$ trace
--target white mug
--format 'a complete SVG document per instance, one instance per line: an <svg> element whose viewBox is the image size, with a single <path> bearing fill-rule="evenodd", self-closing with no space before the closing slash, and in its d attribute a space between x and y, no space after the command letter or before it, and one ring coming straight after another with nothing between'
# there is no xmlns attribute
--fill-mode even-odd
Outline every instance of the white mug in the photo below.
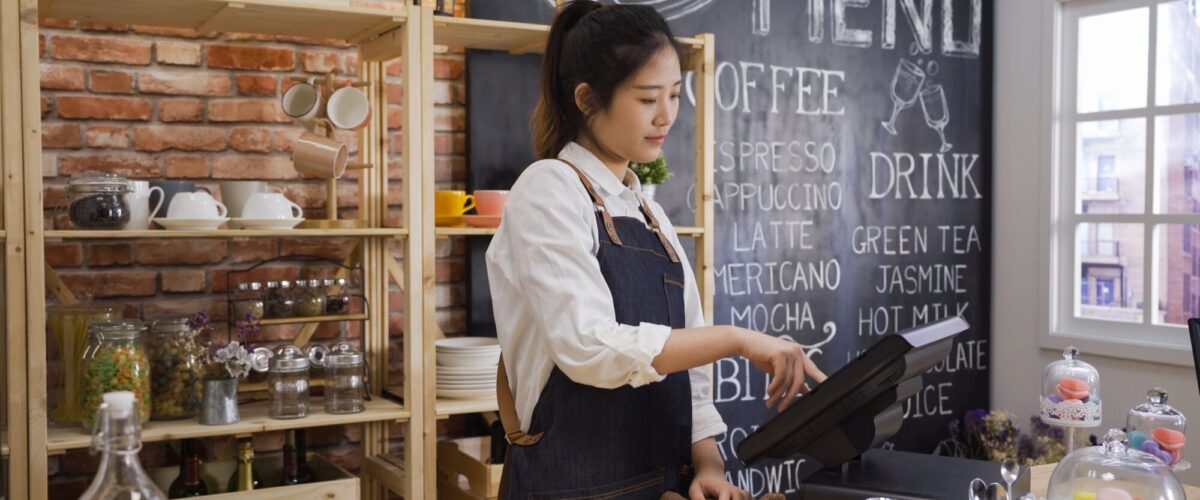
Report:
<svg viewBox="0 0 1200 500"><path fill-rule="evenodd" d="M243 218L261 220L291 220L303 218L303 210L299 205L289 200L282 193L268 192L252 194L248 199L243 209Z"/></svg>
<svg viewBox="0 0 1200 500"><path fill-rule="evenodd" d="M347 86L333 92L327 103L326 109L328 118L337 128L354 130L362 128L366 125L371 114L370 102L366 92L358 88Z"/></svg>
<svg viewBox="0 0 1200 500"><path fill-rule="evenodd" d="M129 181L130 191L124 196L130 209L130 222L122 229L127 230L145 230L150 228L150 219L155 218L162 205L164 197L162 188L157 186L151 187L148 181ZM152 209L149 204L150 196L153 191L158 191L157 205Z"/></svg>
<svg viewBox="0 0 1200 500"><path fill-rule="evenodd" d="M228 212L226 206L215 200L209 193L199 191L191 193L177 193L172 199L168 208L167 217L171 219L189 219L193 220L222 219L226 217Z"/></svg>
<svg viewBox="0 0 1200 500"><path fill-rule="evenodd" d="M315 79L311 79L307 82L297 83L284 92L281 101L283 111L289 116L302 123L306 123L320 116L323 109L321 90L315 83Z"/></svg>
<svg viewBox="0 0 1200 500"><path fill-rule="evenodd" d="M253 194L267 192L269 187L266 181L221 181L219 184L221 191L222 201L228 209L229 217L239 218L243 216L243 209L247 201Z"/></svg>

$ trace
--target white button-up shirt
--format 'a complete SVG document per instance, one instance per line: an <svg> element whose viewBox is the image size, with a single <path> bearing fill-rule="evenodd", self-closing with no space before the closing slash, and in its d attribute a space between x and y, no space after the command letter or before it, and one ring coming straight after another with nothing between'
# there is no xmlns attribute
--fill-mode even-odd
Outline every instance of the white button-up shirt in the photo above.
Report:
<svg viewBox="0 0 1200 500"><path fill-rule="evenodd" d="M528 431L535 407L555 365L574 382L602 388L635 387L664 379L666 375L657 373L651 364L662 350L671 330L670 326L647 323L631 325L616 322L614 303L596 257L599 245L594 205L575 172L559 160L540 160L527 167L513 186L504 207L502 222L485 255L495 320L510 385L522 431ZM640 210L640 183L631 171L621 183L594 154L572 141L558 155L572 162L587 176L613 217L632 217L646 222ZM692 442L724 433L727 428L712 402L712 365L689 369L693 407ZM702 306L691 267L670 221L657 203L648 203L684 267L685 328L704 326Z"/></svg>

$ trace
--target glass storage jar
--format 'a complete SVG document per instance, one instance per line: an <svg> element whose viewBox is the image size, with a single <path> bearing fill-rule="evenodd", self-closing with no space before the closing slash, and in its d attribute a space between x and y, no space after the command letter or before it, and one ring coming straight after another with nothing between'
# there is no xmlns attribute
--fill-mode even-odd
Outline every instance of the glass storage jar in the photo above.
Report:
<svg viewBox="0 0 1200 500"><path fill-rule="evenodd" d="M321 281L316 279L309 280L300 280L297 282L296 305L297 315L306 317L319 316L323 314L325 310L325 299L324 292L321 286Z"/></svg>
<svg viewBox="0 0 1200 500"><path fill-rule="evenodd" d="M263 290L262 283L256 282L251 282L247 283L240 283L234 296L233 310L235 322L245 322L249 319L256 320L260 320L264 317L266 304L263 295Z"/></svg>
<svg viewBox="0 0 1200 500"><path fill-rule="evenodd" d="M130 190L128 180L121 176L109 173L75 175L70 178L67 188L69 221L78 229L121 229L130 221L130 208L125 196Z"/></svg>
<svg viewBox="0 0 1200 500"><path fill-rule="evenodd" d="M138 405L141 422L148 421L151 411L151 395L150 366L142 344L146 326L139 320L92 321L88 329L89 335L88 344L82 356L83 364L83 385L81 421L86 428L93 428L96 415L104 393L115 391L129 391L134 393Z"/></svg>
<svg viewBox="0 0 1200 500"><path fill-rule="evenodd" d="M1068 347L1063 352L1063 359L1050 363L1044 370L1042 381L1042 394L1040 398L1040 418L1045 424L1072 427L1095 427L1100 425L1101 417L1100 379L1097 370L1091 365L1078 359L1079 351L1074 347Z"/></svg>
<svg viewBox="0 0 1200 500"><path fill-rule="evenodd" d="M120 319L117 310L112 307L87 304L80 305L52 305L47 308L47 327L56 343L62 365L61 384L55 408L51 416L56 422L73 425L81 421L82 416L81 407L82 393L83 355L88 339L88 327L91 322Z"/></svg>
<svg viewBox="0 0 1200 500"><path fill-rule="evenodd" d="M1104 444L1080 449L1066 456L1055 468L1048 483L1047 500L1135 500L1181 500L1186 498L1185 492L1179 480L1168 466L1149 454L1127 447L1124 432L1113 428L1104 438Z"/></svg>
<svg viewBox="0 0 1200 500"><path fill-rule="evenodd" d="M328 350L318 345L310 346L306 351L292 345L286 345L273 352L265 347L256 348L252 354L256 363L261 363L261 359L268 358L268 416L277 419L287 419L307 417L309 403L310 367L314 362L321 363Z"/></svg>
<svg viewBox="0 0 1200 500"><path fill-rule="evenodd" d="M188 317L176 317L153 322L150 338L146 348L150 362L151 390L151 417L156 420L168 420L189 418L197 415L203 395L203 379L200 366L202 351L198 331L190 327Z"/></svg>
<svg viewBox="0 0 1200 500"><path fill-rule="evenodd" d="M1147 402L1132 408L1127 415L1126 429L1130 447L1153 455L1179 471L1190 469L1190 462L1184 459L1184 450L1186 443L1186 417L1175 408L1167 404L1168 394L1164 389L1155 387L1147 392Z"/></svg>
<svg viewBox="0 0 1200 500"><path fill-rule="evenodd" d="M287 318L295 316L295 301L290 281L283 280L281 281L271 281L267 282L267 317L272 318Z"/></svg>
<svg viewBox="0 0 1200 500"><path fill-rule="evenodd" d="M348 292L347 287L348 282L346 278L324 279L325 295L325 310L328 315L342 315L349 313L351 302L351 297Z"/></svg>
<svg viewBox="0 0 1200 500"><path fill-rule="evenodd" d="M366 368L364 355L355 349L353 345L347 342L340 342L331 349L328 354L324 356L324 363L326 377L324 407L326 412L332 414L345 414L362 412L365 408L364 398L366 393L365 380Z"/></svg>

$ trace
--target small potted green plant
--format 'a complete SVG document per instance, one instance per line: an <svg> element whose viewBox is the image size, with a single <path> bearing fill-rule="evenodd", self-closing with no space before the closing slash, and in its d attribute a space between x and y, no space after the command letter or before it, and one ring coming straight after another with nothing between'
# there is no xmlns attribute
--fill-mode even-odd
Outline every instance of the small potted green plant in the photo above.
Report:
<svg viewBox="0 0 1200 500"><path fill-rule="evenodd" d="M653 200L655 195L657 186L670 178L673 174L668 168L664 157L660 152L660 156L654 161L647 163L643 163L631 162L629 167L637 176L642 186L642 192L647 199Z"/></svg>

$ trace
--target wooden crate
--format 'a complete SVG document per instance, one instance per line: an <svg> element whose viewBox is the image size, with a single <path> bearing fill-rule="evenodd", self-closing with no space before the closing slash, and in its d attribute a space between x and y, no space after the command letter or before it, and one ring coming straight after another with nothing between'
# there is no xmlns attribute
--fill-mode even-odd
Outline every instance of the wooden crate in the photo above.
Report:
<svg viewBox="0 0 1200 500"><path fill-rule="evenodd" d="M439 497L470 499L493 499L498 498L503 465L489 463L490 451L490 437L484 436L442 441L438 443L438 455ZM465 477L467 489L463 489L462 481Z"/></svg>
<svg viewBox="0 0 1200 500"><path fill-rule="evenodd" d="M261 479L268 487L252 491L238 492L218 492L202 497L217 500L242 499L293 500L301 498L318 498L325 499L356 500L360 498L360 490L359 479L345 470L318 454L310 454L308 462L316 477L317 482L287 486L269 486L278 484L282 475L281 457L256 458L254 464L255 469ZM203 463L202 472L209 474L216 479L219 488L225 487L229 478L236 468L236 463L230 460ZM178 465L149 470L150 477L165 493L173 480L178 476L179 470Z"/></svg>

